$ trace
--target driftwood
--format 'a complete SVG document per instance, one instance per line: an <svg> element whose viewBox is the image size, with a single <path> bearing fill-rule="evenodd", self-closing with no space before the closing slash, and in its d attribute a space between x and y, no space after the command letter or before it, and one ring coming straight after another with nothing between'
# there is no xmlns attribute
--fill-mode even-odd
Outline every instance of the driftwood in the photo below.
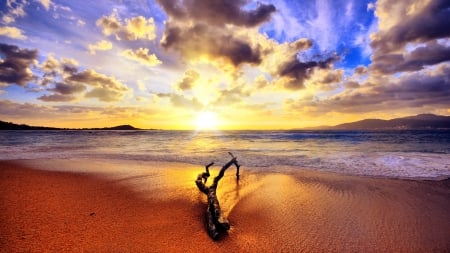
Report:
<svg viewBox="0 0 450 253"><path fill-rule="evenodd" d="M205 172L199 174L195 182L200 191L206 194L208 199L206 214L207 227L208 233L211 238L215 240L217 239L221 231L225 231L229 230L230 226L229 222L223 214L220 207L216 192L217 187L220 180L224 175L225 171L234 164L237 170L236 173L237 180L239 180L239 170L240 166L237 161L237 158L230 153L229 153L232 157L232 159L222 167L218 175L214 179L213 183L208 187L206 183L210 175L209 168L211 166L215 163L213 162L205 166Z"/></svg>

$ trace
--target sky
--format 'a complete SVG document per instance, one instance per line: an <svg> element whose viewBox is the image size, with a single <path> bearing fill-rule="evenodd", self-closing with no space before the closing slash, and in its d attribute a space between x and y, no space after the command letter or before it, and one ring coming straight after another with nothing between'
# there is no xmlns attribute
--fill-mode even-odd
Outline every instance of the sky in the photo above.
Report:
<svg viewBox="0 0 450 253"><path fill-rule="evenodd" d="M241 0L167 0L107 1L7 0L0 3L0 120L33 125L61 127L101 127L128 124L142 128L175 129L290 129L337 124L369 118L388 119L425 113L450 115L450 2L445 0L366 1L362 0L265 0L261 1Z"/></svg>

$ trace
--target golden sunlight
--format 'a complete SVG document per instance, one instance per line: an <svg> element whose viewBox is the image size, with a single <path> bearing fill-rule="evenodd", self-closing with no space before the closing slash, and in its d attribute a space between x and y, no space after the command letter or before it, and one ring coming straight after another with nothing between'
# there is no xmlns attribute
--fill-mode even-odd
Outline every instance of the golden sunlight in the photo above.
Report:
<svg viewBox="0 0 450 253"><path fill-rule="evenodd" d="M195 121L196 129L199 130L216 130L219 124L219 120L216 113L209 111L204 111L197 113Z"/></svg>

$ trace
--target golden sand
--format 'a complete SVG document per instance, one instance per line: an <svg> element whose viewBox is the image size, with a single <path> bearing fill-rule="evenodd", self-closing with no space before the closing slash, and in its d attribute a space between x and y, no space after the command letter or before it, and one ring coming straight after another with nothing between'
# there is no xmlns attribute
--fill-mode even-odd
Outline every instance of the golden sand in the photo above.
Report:
<svg viewBox="0 0 450 253"><path fill-rule="evenodd" d="M347 176L303 170L289 173L265 173L255 170L242 170L239 182L235 180L234 173L228 172L219 184L218 191L219 200L232 226L231 230L217 241L212 241L207 235L204 218L206 206L206 197L196 189L194 182L196 175L204 169L190 165L149 163L154 168L148 168L149 164L135 164L121 170L126 163L119 164L105 161L75 160L71 161L53 160L49 161L30 160L26 161L0 161L0 252L7 252L325 252L450 252L450 181L421 181Z"/></svg>

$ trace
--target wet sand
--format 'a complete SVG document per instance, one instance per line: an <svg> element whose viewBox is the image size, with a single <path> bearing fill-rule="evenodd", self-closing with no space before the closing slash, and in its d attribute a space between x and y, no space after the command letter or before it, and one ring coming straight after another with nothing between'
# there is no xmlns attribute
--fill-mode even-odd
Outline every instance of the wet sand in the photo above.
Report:
<svg viewBox="0 0 450 253"><path fill-rule="evenodd" d="M0 161L0 252L279 252L450 252L450 180L436 181L404 180L348 176L304 170L279 173L243 168L241 179L237 182L232 171L228 171L218 186L220 204L227 215L232 226L231 230L217 241L212 241L207 235L204 220L207 198L196 189L194 182L196 175L204 168L185 164L148 162L140 163L80 159L76 160L46 160ZM218 172L216 167L212 172L213 177Z"/></svg>

